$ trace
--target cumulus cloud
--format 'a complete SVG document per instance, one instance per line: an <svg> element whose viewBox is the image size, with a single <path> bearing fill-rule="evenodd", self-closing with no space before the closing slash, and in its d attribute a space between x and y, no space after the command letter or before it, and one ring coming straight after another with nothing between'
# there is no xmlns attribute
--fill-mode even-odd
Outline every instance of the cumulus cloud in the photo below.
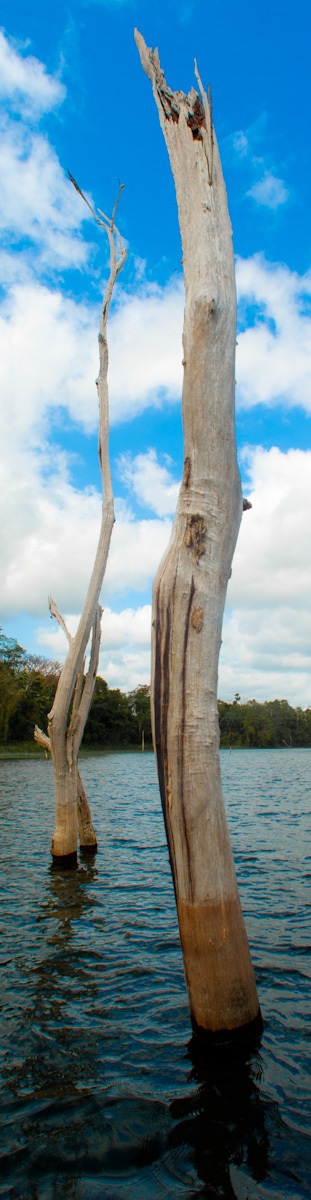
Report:
<svg viewBox="0 0 311 1200"><path fill-rule="evenodd" d="M101 511L101 498L95 489L76 490L68 480L62 454L53 474L49 474L48 480L39 472L37 455L20 456L15 461L13 479L10 465L3 463L0 480L0 504L5 517L1 530L2 572L0 586L0 606L3 617L22 611L39 615L46 611L48 592L52 593L62 611L79 611L83 604L93 564L98 539ZM170 535L171 521L155 519L136 521L123 517L114 527L107 571L104 586L103 597L115 596L129 589L142 592L149 587Z"/></svg>
<svg viewBox="0 0 311 1200"><path fill-rule="evenodd" d="M291 703L305 707L311 704L310 677L311 617L310 613L311 567L307 552L309 541L309 515L311 500L311 452L291 450L285 454L275 448L268 452L259 447L249 452L243 468L248 471L250 495L253 507L243 518L229 587L225 614L219 676L219 696L230 700L238 690L244 699L287 698ZM171 523L165 520L136 522L119 522L114 531L104 596L109 602L103 614L100 671L110 684L126 690L150 679L150 604L127 607L116 613L114 606L117 588L128 585L138 589L150 583L169 538ZM41 651L60 660L65 652L65 637L53 623L39 626L38 641ZM71 576L71 606L62 605L65 611L73 614L67 621L73 633L78 619L72 601L81 592L73 588ZM61 560L62 573L69 542L65 534ZM62 583L60 568L58 583L65 602L70 594ZM82 530L82 544L86 570L86 548L91 526L84 537ZM26 587L26 569L18 587Z"/></svg>
<svg viewBox="0 0 311 1200"><path fill-rule="evenodd" d="M0 371L2 402L0 413L1 462L0 475L0 501L3 514L0 531L2 569L0 599L3 616L20 611L39 614L45 612L48 592L54 593L61 609L78 611L83 603L97 543L101 510L101 497L94 487L78 491L70 481L70 457L58 449L53 440L53 417L57 419L59 406L63 406L67 418L78 422L87 430L97 426L97 400L94 382L97 365L97 346L89 310L37 284L17 287L3 305L0 321ZM171 522L154 518L134 523L125 504L117 506L121 518L114 529L104 595L121 593L128 587L142 592L149 585L170 534Z"/></svg>
<svg viewBox="0 0 311 1200"><path fill-rule="evenodd" d="M293 450L283 453L276 447L268 451L257 448L244 453L244 463L248 470L250 482L250 498L253 508L243 517L234 563L234 569L228 592L231 607L244 608L263 607L286 604L294 606L296 611L306 606L309 602L311 579L311 565L306 551L309 541L309 518L311 498L311 451Z"/></svg>
<svg viewBox="0 0 311 1200"><path fill-rule="evenodd" d="M19 109L22 103L24 114L38 117L63 101L65 94L65 88L57 77L48 74L43 63L28 53L24 54L14 41L6 37L4 31L0 29L0 97ZM29 49L24 46L24 51Z"/></svg>
<svg viewBox="0 0 311 1200"><path fill-rule="evenodd" d="M80 236L80 227L87 213L77 202L73 189L60 164L56 154L45 135L28 129L25 124L13 121L2 121L0 152L1 189L0 194L0 226L3 238L13 241L25 250L29 241L37 250L41 269L49 265L52 269L72 266L79 267L86 261L90 249Z"/></svg>
<svg viewBox="0 0 311 1200"><path fill-rule="evenodd" d="M0 203L0 225L3 246L16 247L24 260L26 251L32 250L32 269L78 267L87 260L89 248L81 237L82 222L89 219L88 209L77 204L77 199L56 154L47 137L39 128L39 121L47 111L60 104L65 96L65 90L58 78L48 75L41 61L27 54L23 56L0 30L0 168L1 180Z"/></svg>
<svg viewBox="0 0 311 1200"><path fill-rule="evenodd" d="M168 543L171 533L172 523L169 517L144 519L133 521L120 521L115 525L112 540L104 586L103 596L113 597L118 593L126 590L145 591L151 584L159 563Z"/></svg>
<svg viewBox="0 0 311 1200"><path fill-rule="evenodd" d="M3 401L2 436L6 420L10 432L14 413L15 435L28 432L28 438L47 428L49 418L59 408L64 408L71 419L90 432L97 428L98 407L95 381L98 370L97 332L100 308L71 299L57 289L52 289L28 278L25 282L13 283L0 307L0 376ZM138 294L123 294L111 315L109 330L110 363L109 381L111 423L130 419L152 404L159 406L169 399L176 403L181 393L180 329L181 321L180 291L174 286L150 291L142 286Z"/></svg>
<svg viewBox="0 0 311 1200"><path fill-rule="evenodd" d="M3 402L0 418L1 437L11 440L13 425L15 441L22 438L41 444L43 433L47 430L49 418L57 408L63 407L72 420L78 422L88 431L96 429L98 410L95 380L98 369L97 330L98 314L92 308L68 298L59 291L51 289L35 281L13 285L0 307L0 377Z"/></svg>
<svg viewBox="0 0 311 1200"><path fill-rule="evenodd" d="M150 683L150 651L151 605L147 604L136 609L127 608L117 612L106 606L102 618L102 640L99 664L99 673L108 683L110 687L119 687L123 690L133 690L138 684ZM41 626L36 633L38 646L47 656L62 662L67 652L66 638L61 629L54 622L54 627ZM72 634L76 632L78 617L74 614L66 614L67 626Z"/></svg>
<svg viewBox="0 0 311 1200"><path fill-rule="evenodd" d="M135 650L131 651L122 649L118 654L115 653L113 657L108 654L100 656L99 668L101 676L105 679L109 686L113 688L119 688L123 691L131 691L141 685L150 684L150 648L144 652L135 653Z"/></svg>
<svg viewBox="0 0 311 1200"><path fill-rule="evenodd" d="M253 198L257 204L274 210L287 202L289 196L289 192L282 179L278 177L270 171L266 170L262 178L257 181L247 192L247 195Z"/></svg>
<svg viewBox="0 0 311 1200"><path fill-rule="evenodd" d="M139 503L149 508L159 516L175 513L180 485L180 481L174 481L166 461L165 463L160 463L156 451L152 448L144 454L139 454L134 457L127 453L120 456L118 464L120 477L132 491Z"/></svg>
<svg viewBox="0 0 311 1200"><path fill-rule="evenodd" d="M176 278L163 287L152 284L141 285L133 295L120 290L118 303L111 317L109 339L111 368L110 373L111 408L112 420L123 420L136 415L149 405L160 407L167 401L174 403L180 399L182 388L182 325L184 301L183 280Z"/></svg>
<svg viewBox="0 0 311 1200"><path fill-rule="evenodd" d="M27 277L24 281L12 284L0 308L0 371L4 413L14 414L16 429L37 426L59 407L64 407L70 417L88 431L95 431L97 422L97 400L95 382L98 369L97 335L99 306L82 303ZM237 284L242 328L238 336L237 361L237 404L247 409L259 403L304 407L306 412L311 412L311 324L310 309L311 275L300 276L279 264L270 265L258 255L247 260L237 259ZM109 333L110 351L109 383L111 423L129 420L149 406L179 402L182 387L181 336L183 297L180 282L156 289L140 284L134 294L119 291L118 301L111 314ZM136 487L143 487L141 463L139 484L136 463ZM9 272L9 259L5 269Z"/></svg>
<svg viewBox="0 0 311 1200"><path fill-rule="evenodd" d="M258 447L245 453L245 465L248 469L252 507L243 517L228 592L220 663L219 692L225 699L232 698L237 690L245 698L287 698L294 704L311 705L310 672L311 617L310 610L311 566L307 552L309 541L309 515L311 499L311 451L291 450L285 454L276 448L266 451Z"/></svg>
<svg viewBox="0 0 311 1200"><path fill-rule="evenodd" d="M306 412L311 413L311 316L310 311L311 273L301 276L281 264L269 264L259 255L246 260L238 259L236 266L237 288L241 321L244 326L238 336L237 361L237 403L242 407L248 408L260 403L273 405L281 403L289 407L300 405Z"/></svg>
<svg viewBox="0 0 311 1200"><path fill-rule="evenodd" d="M301 628L298 632L295 609L283 607L274 611L269 606L266 611L253 609L248 613L236 612L229 617L225 616L219 675L219 697L231 701L238 690L244 700L286 699L294 706L311 707L310 675L311 659L306 649L310 644L311 622L306 611Z"/></svg>

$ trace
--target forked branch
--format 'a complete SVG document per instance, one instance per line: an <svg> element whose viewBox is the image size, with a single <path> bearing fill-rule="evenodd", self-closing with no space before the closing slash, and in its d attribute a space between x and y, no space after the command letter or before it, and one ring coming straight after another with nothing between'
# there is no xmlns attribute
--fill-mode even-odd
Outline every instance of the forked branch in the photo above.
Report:
<svg viewBox="0 0 311 1200"><path fill-rule="evenodd" d="M56 827L52 845L52 857L60 859L76 856L77 838L77 817L79 820L81 845L94 849L96 840L82 782L78 770L77 759L94 688L99 657L101 608L99 598L106 568L114 519L114 511L108 440L109 432L108 358L107 324L109 308L115 283L125 261L126 249L115 223L118 204L123 187L121 183L110 220L103 212L96 213L70 172L71 182L90 210L97 224L106 230L110 251L110 268L101 311L99 335L99 371L97 385L99 408L99 454L103 493L101 528L94 565L77 631L73 638L54 601L50 599L50 610L67 637L69 649L59 681L53 705L48 717L48 738L36 727L35 737L45 749L51 749L53 764L56 801ZM91 632L92 638L89 668L84 679L85 656ZM71 716L68 724L71 703Z"/></svg>

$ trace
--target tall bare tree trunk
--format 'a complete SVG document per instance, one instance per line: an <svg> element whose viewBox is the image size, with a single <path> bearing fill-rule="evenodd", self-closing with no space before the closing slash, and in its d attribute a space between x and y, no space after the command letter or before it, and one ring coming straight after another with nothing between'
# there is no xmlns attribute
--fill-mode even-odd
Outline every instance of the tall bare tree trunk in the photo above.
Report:
<svg viewBox="0 0 311 1200"><path fill-rule="evenodd" d="M115 224L116 211L122 186L121 184L111 220L99 210L100 216L91 209L97 223L105 228L109 239L110 255L110 272L101 312L99 336L99 355L100 363L97 384L99 407L99 455L103 489L102 520L96 556L84 606L76 635L72 638L54 601L49 599L50 611L64 630L69 642L69 651L59 681L52 709L48 716L48 737L36 726L34 735L36 740L52 753L56 809L56 825L51 848L53 859L67 864L76 862L78 827L81 847L95 851L97 845L90 812L78 767L78 755L95 683L99 656L101 611L99 598L107 563L112 530L115 519L108 446L109 422L107 322L110 304L115 282L125 262L126 252ZM92 638L89 668L84 677L85 656L91 632ZM71 175L72 182L86 203L91 207Z"/></svg>
<svg viewBox="0 0 311 1200"><path fill-rule="evenodd" d="M262 1025L254 976L240 903L221 787L217 698L218 665L225 597L242 511L242 495L236 457L234 398L236 303L232 235L220 159L213 127L211 100L205 93L195 66L200 93L172 92L166 84L157 50L153 53L136 30L135 36L143 67L150 78L175 182L182 244L186 296L183 335L183 391L184 471L170 544L158 570L153 589L152 682L153 730L160 786L175 892L193 1031L211 1041L258 1034Z"/></svg>

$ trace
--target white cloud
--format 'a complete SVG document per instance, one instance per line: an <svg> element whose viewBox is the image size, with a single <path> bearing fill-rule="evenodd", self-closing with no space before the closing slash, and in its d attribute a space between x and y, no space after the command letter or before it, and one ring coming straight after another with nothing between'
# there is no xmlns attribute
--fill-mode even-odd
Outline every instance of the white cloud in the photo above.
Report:
<svg viewBox="0 0 311 1200"><path fill-rule="evenodd" d="M311 563L307 548L310 544L311 468L311 451L291 450L285 454L276 448L266 451L260 448L248 452L248 469L250 477L250 499L253 507L243 518L234 563L234 569L228 592L231 606L245 609L281 605L294 606L296 611L309 604L311 581Z"/></svg>
<svg viewBox="0 0 311 1200"><path fill-rule="evenodd" d="M237 402L242 407L251 407L258 403L271 404L281 403L289 407L300 405L306 412L311 413L311 317L310 313L311 273L301 276L280 264L268 264L260 255L246 260L238 259L236 266L237 289L241 315L246 311L243 324L253 323L238 334L237 362ZM247 309L256 306L249 318Z"/></svg>
<svg viewBox="0 0 311 1200"><path fill-rule="evenodd" d="M270 171L266 170L262 178L257 181L247 192L247 195L253 198L257 204L274 210L287 202L289 196L289 192L281 178L279 178Z"/></svg>
<svg viewBox="0 0 311 1200"><path fill-rule="evenodd" d="M98 409L95 381L98 370L97 336L99 309L68 298L57 289L52 290L38 282L28 280L12 286L0 308L0 382L2 398L2 410L0 421L2 437L7 433L11 439L14 421L14 435L41 442L51 416L59 407L63 407L71 419L90 432L97 429ZM160 405L165 397L177 401L181 392L180 366L178 359L181 309L179 291L174 287L141 292L133 296L123 295L119 305L112 311L109 329L110 362L109 379L111 423L130 419L152 403Z"/></svg>
<svg viewBox="0 0 311 1200"><path fill-rule="evenodd" d="M231 701L238 690L244 700L255 699L262 701L269 699L286 699L294 706L311 707L311 696L310 677L311 659L308 650L310 645L311 627L310 617L305 612L301 629L297 631L297 616L294 608L278 608L274 613L269 607L266 611L253 609L248 614L236 612L229 618L225 617L219 676L219 697Z"/></svg>
<svg viewBox="0 0 311 1200"><path fill-rule="evenodd" d="M101 675L106 681L111 688L119 688L123 691L131 691L141 685L150 684L150 649L144 652L126 651L122 649L119 654L112 657L108 655L100 657L99 669Z"/></svg>
<svg viewBox="0 0 311 1200"><path fill-rule="evenodd" d="M168 543L171 531L172 523L168 518L160 519L153 518L136 521L120 521L115 523L103 593L105 604L105 596L114 598L117 593L123 592L129 589L133 591L145 591L151 584L159 563Z"/></svg>
<svg viewBox="0 0 311 1200"><path fill-rule="evenodd" d="M136 415L149 405L162 406L166 401L175 402L180 399L182 388L182 327L184 300L183 282L180 277L163 287L145 284L133 295L120 291L117 305L111 317L109 336L110 362L111 417L113 421L127 419Z"/></svg>
<svg viewBox="0 0 311 1200"><path fill-rule="evenodd" d="M151 605L147 604L137 609L129 608L123 610L117 613L108 607L104 611L102 621L102 649L107 654L113 648L124 644L129 645L141 646L149 648L150 644L151 618Z"/></svg>
<svg viewBox="0 0 311 1200"><path fill-rule="evenodd" d="M13 450L12 435L14 427L14 439L24 439L40 445L48 424L48 416L61 405L73 420L77 421L87 430L95 430L97 423L98 408L95 380L98 369L97 326L98 313L94 310L36 282L14 285L0 308L0 381L2 400L0 420L2 437L10 441Z"/></svg>
<svg viewBox="0 0 311 1200"><path fill-rule="evenodd" d="M53 432L49 422L61 404L66 413L89 429L97 427L97 402L95 380L97 350L88 310L37 284L16 288L4 308L0 322L0 371L2 402L0 413L0 436L2 451L0 473L0 501L3 517L0 528L2 572L0 586L0 602L3 615L21 611L38 614L46 611L47 595L50 590L64 611L81 609L93 562L99 530L101 498L94 488L77 491L70 482L67 456L48 440ZM134 522L126 505L115 505L120 516L114 530L104 595L113 595L130 587L137 592L149 586L170 533L171 522L154 519Z"/></svg>
<svg viewBox="0 0 311 1200"><path fill-rule="evenodd" d="M232 698L237 690L246 699L286 698L295 705L311 705L310 665L311 626L310 603L311 575L309 519L311 499L311 451L291 450L285 454L275 448L269 451L258 448L248 453L252 509L243 516L228 593L220 663L219 694L226 699Z"/></svg>
<svg viewBox="0 0 311 1200"><path fill-rule="evenodd" d="M0 308L0 373L3 402L2 421L7 411L10 430L14 413L15 432L32 428L47 429L47 414L63 406L71 418L91 433L97 427L97 399L95 381L98 370L97 334L100 308L70 299L56 289L52 290L30 279L29 275L23 282L13 284ZM311 325L310 310L311 274L301 277L284 266L267 264L261 257L237 261L237 284L241 317L246 326L238 335L237 362L237 404L247 408L259 403L298 405L311 412ZM142 285L134 295L119 292L118 303L111 313L109 332L110 356L109 381L111 424L130 419L152 404L157 406L180 400L182 386L181 349L180 345L183 301L180 284L154 289ZM160 512L173 511L164 507L176 497L176 485L162 474L163 485ZM141 465L139 481L137 461L135 488L144 488ZM4 256L3 270L8 274L9 260Z"/></svg>
<svg viewBox="0 0 311 1200"><path fill-rule="evenodd" d="M105 608L102 618L102 638L99 665L99 673L108 683L110 687L119 687L123 690L132 690L140 684L150 682L150 651L151 605L145 605L135 610L130 607L115 613L110 607ZM41 626L37 631L37 642L41 652L55 660L63 661L67 651L66 639L61 629L53 622L50 627ZM78 617L74 614L66 614L66 623L72 634L76 632Z"/></svg>
<svg viewBox="0 0 311 1200"><path fill-rule="evenodd" d="M65 267L79 267L88 260L89 248L81 238L82 221L90 218L88 210L79 202L53 148L47 138L38 128L38 120L48 110L59 104L65 98L65 89L57 78L48 75L42 63L30 56L23 57L0 30L0 226L3 246L15 247L16 265L15 270L17 275L21 255L20 271L26 254L31 254L32 270L48 266L54 270Z"/></svg>
<svg viewBox="0 0 311 1200"><path fill-rule="evenodd" d="M44 65L36 58L28 54L23 57L12 40L6 37L4 31L0 29L0 96L19 108L22 102L24 113L38 116L62 102L65 95L65 89L59 79L48 74Z"/></svg>
<svg viewBox="0 0 311 1200"><path fill-rule="evenodd" d="M0 152L1 189L0 194L0 225L2 235L23 247L30 241L39 255L40 267L49 265L53 270L72 266L79 268L86 260L90 248L81 240L80 229L83 219L87 219L87 210L78 201L73 188L66 176L53 149L43 134L30 131L22 122L2 122Z"/></svg>
<svg viewBox="0 0 311 1200"><path fill-rule="evenodd" d="M311 619L310 610L311 574L309 520L311 501L311 452L291 451L285 454L275 448L269 451L257 448L247 455L252 508L243 518L229 586L224 624L219 677L219 696L231 700L237 690L246 699L287 698L292 704L311 705ZM111 606L105 608L102 621L102 643L100 670L110 685L127 690L150 679L150 604L145 604L135 609L127 607L117 614ZM117 589L150 585L169 536L171 522L159 521L123 522L115 526L104 594L114 605ZM52 622L47 628L41 626L38 638L41 651L60 659L66 647L63 635ZM72 571L66 594L66 580L61 579L69 543L65 515L65 537L62 545L58 579L63 611L74 613L74 608L63 603L70 594L71 603L82 589L74 591ZM82 537L83 571L87 574L87 544L90 533L87 514ZM73 633L78 618L74 615L67 620ZM26 568L18 587L23 588L27 585ZM47 557L45 568L50 580L51 566ZM77 521L83 518L83 499ZM35 558L36 546L30 549ZM72 527L71 535L76 545Z"/></svg>
<svg viewBox="0 0 311 1200"><path fill-rule="evenodd" d="M5 476L1 483L1 507L6 516L1 535L1 552L3 571L0 588L0 605L3 615L21 611L37 614L43 613L47 606L47 595L51 591L60 606L65 610L73 604L77 608L82 605L95 550L99 524L100 500L94 491L76 492L57 471L45 485L39 474L36 459L29 458L17 462L17 472L14 485L14 496L7 496Z"/></svg>
<svg viewBox="0 0 311 1200"><path fill-rule="evenodd" d="M99 531L101 508L101 497L93 488L78 492L68 481L63 466L62 457L47 481L39 473L37 455L21 455L15 460L13 477L11 463L3 463L0 481L0 505L5 517L1 529L1 549L2 571L0 586L0 606L3 617L22 611L39 615L46 611L48 592L52 593L62 611L79 611L83 604L93 564ZM125 519L116 522L114 528L103 594L104 598L114 597L130 588L138 592L149 588L170 535L171 521L155 519L136 521Z"/></svg>
<svg viewBox="0 0 311 1200"><path fill-rule="evenodd" d="M150 449L145 454L141 453L134 457L127 453L120 456L118 464L120 477L133 492L139 503L149 508L159 516L164 516L175 512L180 487L180 483L173 480L167 465L161 464L154 449Z"/></svg>

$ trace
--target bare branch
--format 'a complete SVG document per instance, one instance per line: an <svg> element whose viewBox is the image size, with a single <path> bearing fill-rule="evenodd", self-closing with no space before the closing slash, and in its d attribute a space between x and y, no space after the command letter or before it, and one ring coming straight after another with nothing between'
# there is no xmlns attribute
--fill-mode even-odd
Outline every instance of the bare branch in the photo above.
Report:
<svg viewBox="0 0 311 1200"><path fill-rule="evenodd" d="M113 230L115 226L115 218L118 206L120 201L121 195L125 185L121 182L119 180L119 189L115 202L112 214L111 221L111 229Z"/></svg>
<svg viewBox="0 0 311 1200"><path fill-rule="evenodd" d="M95 685L98 665L101 633L101 625L102 607L98 605L95 616L92 633L92 641L90 659L89 665L79 706L77 727L78 747L81 743L90 707Z"/></svg>
<svg viewBox="0 0 311 1200"><path fill-rule="evenodd" d="M51 754L51 742L49 737L35 724L34 733L34 740L39 744L47 751Z"/></svg>
<svg viewBox="0 0 311 1200"><path fill-rule="evenodd" d="M51 595L48 599L50 613L53 618L54 616L58 623L63 630L65 634L70 646L73 642L73 638L69 631L67 627L64 619L60 613L56 604Z"/></svg>
<svg viewBox="0 0 311 1200"><path fill-rule="evenodd" d="M77 680L67 740L72 742L73 749L72 752L78 754L84 731L86 722L89 712L96 679L99 656L101 629L101 621L102 609L98 604L93 625L91 650L89 666L85 679L82 667Z"/></svg>
<svg viewBox="0 0 311 1200"><path fill-rule="evenodd" d="M115 217L121 194L126 184L119 182L119 189L112 213L112 217L110 218L98 207L98 211L105 221L109 227L112 232L116 229L115 224Z"/></svg>
<svg viewBox="0 0 311 1200"><path fill-rule="evenodd" d="M67 171L69 178L75 189L79 194L89 209L93 216L97 224L106 228L106 223L110 223L108 218L102 213L101 216L105 217L104 221L100 220L96 212L91 205L71 173L67 167Z"/></svg>
<svg viewBox="0 0 311 1200"><path fill-rule="evenodd" d="M77 753L75 742L75 735L78 718L79 707L84 683L85 660L84 658L77 676L74 692L73 702L71 716L67 734L67 760L70 765L72 765L74 754Z"/></svg>

